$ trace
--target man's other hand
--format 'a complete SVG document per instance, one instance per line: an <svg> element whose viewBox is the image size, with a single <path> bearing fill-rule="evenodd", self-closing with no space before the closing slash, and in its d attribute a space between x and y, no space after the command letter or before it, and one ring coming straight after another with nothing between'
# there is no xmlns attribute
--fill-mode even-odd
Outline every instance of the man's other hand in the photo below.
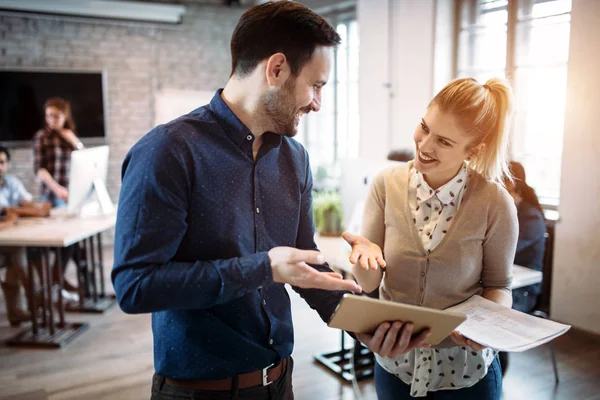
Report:
<svg viewBox="0 0 600 400"><path fill-rule="evenodd" d="M321 265L325 263L325 259L321 253L317 251L307 250L301 250L290 247L275 247L268 252L273 274L274 281L280 283L285 283L302 288L311 288L329 290L337 290L350 291L356 293L362 292L361 288L354 280L344 280L340 274L332 272L321 272L307 265L312 264Z"/></svg>

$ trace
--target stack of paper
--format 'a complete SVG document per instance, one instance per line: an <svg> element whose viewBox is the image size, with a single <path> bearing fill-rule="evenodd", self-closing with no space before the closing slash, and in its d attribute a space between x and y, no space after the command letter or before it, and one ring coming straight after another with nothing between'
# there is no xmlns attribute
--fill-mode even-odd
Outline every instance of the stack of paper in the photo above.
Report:
<svg viewBox="0 0 600 400"><path fill-rule="evenodd" d="M465 313L468 318L456 330L466 337L478 343L496 350L516 352L524 351L550 341L568 331L570 326L534 316L510 309L476 295L462 303L447 309L449 311Z"/></svg>

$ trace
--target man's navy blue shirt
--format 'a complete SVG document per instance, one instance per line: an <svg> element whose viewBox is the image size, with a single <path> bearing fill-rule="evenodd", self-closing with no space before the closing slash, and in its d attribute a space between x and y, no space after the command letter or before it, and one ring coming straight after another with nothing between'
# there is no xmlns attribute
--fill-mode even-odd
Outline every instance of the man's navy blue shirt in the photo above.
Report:
<svg viewBox="0 0 600 400"><path fill-rule="evenodd" d="M312 179L307 152L293 139L265 132L262 145L255 161L252 152L254 136L223 101L220 89L209 104L149 132L128 153L122 166L122 186L119 200L112 279L120 306L127 313L152 313L155 370L159 374L175 379L219 379L264 368L289 356L293 348L293 330L289 297L283 284L273 282L268 250L277 246L289 246L304 249L316 249L311 204ZM294 288L325 321L331 316L343 293ZM316 268L331 271L327 266Z"/></svg>

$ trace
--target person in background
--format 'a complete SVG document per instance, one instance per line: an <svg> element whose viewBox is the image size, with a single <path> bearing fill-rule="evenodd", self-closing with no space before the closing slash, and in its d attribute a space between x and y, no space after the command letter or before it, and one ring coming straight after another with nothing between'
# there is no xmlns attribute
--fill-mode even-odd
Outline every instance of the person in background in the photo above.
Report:
<svg viewBox="0 0 600 400"><path fill-rule="evenodd" d="M26 249L18 247L0 247L0 267L6 270L4 278L0 280L0 285L4 294L7 316L7 318L11 326L15 327L19 326L21 322L29 321L31 317L30 313L23 307L23 300L21 292L21 288L27 289L27 278L25 266L23 262ZM7 213L0 216L0 230L6 229L15 225L19 217L16 213Z"/></svg>
<svg viewBox="0 0 600 400"><path fill-rule="evenodd" d="M543 211L534 189L527 184L524 168L520 163L512 161L509 166L513 177L513 181L505 180L505 186L513 198L516 206L519 225L519 232L516 252L514 263L518 265L537 270L542 272L544 259L546 226ZM541 283L513 290L513 308L522 312L529 313L533 311L541 291Z"/></svg>
<svg viewBox="0 0 600 400"><path fill-rule="evenodd" d="M32 196L25 188L22 182L15 176L8 174L10 163L10 152L6 147L0 146L0 214L3 218L0 222L0 228L7 228L13 226L20 216L27 217L43 217L49 215L50 203L39 204L32 202ZM25 247L0 247L0 253L3 257L6 270L5 276L1 283L6 303L8 320L12 326L18 326L20 322L30 320L30 315L22 306L21 288L23 287L27 294L27 260Z"/></svg>
<svg viewBox="0 0 600 400"><path fill-rule="evenodd" d="M224 89L219 89L209 103L169 123L154 128L136 143L124 159L117 220L112 278L120 307L127 313L152 313L155 373L152 388L152 399L293 399L292 381L294 336L290 300L285 284L289 284L327 322L346 291L361 292L359 285L332 272L315 246L312 207L312 178L308 152L294 138L302 115L321 110L321 93L330 76L332 48L340 43L340 36L323 18L297 2L278 1L252 6L241 17L231 37L232 72Z"/></svg>
<svg viewBox="0 0 600 400"><path fill-rule="evenodd" d="M545 251L545 242L546 226L543 211L534 189L527 184L524 167L520 163L513 161L509 165L514 180L505 179L504 184L514 200L516 206L519 225L519 232L516 252L514 263L518 265L542 271ZM512 290L513 302L512 308L525 313L531 313L535 309L541 290L541 283ZM502 368L503 376L506 372L509 364L509 353L500 351L499 357Z"/></svg>
<svg viewBox="0 0 600 400"><path fill-rule="evenodd" d="M381 299L444 310L477 294L506 307L512 307L511 289L512 269L518 233L516 210L512 199L502 183L505 176L510 176L506 158L513 97L511 88L500 79L490 79L483 85L471 78L453 80L437 94L430 103L414 134L416 158L408 164L383 170L375 179L365 206L363 222L363 237L345 233L344 238L354 247L349 260L354 263L353 274L366 293L379 288ZM499 400L502 392L501 369L495 352L454 332L436 348L415 345L406 331L411 331L412 324L393 321L375 331L374 335L355 335L376 354L375 383L378 399L385 400L410 398ZM403 343L391 347L389 337L395 338L399 334L406 338ZM384 265L375 261L385 254Z"/></svg>
<svg viewBox="0 0 600 400"><path fill-rule="evenodd" d="M413 160L415 155L413 150L408 148L404 148L402 149L398 149L390 151L387 157L387 159L391 161L406 162Z"/></svg>
<svg viewBox="0 0 600 400"><path fill-rule="evenodd" d="M70 102L59 97L55 97L47 100L44 105L45 119L45 126L34 135L34 171L37 178L41 183L41 200L50 202L53 207L64 207L68 199L68 183L70 168L70 160L72 151L80 149L84 147L75 132L75 124L72 115ZM62 258L64 262L63 274L66 274L66 267L70 259L78 254L79 249L76 245L63 249ZM63 277L64 289L68 291L67 300L77 301L77 287ZM59 280L56 273L53 278L55 282Z"/></svg>
<svg viewBox="0 0 600 400"><path fill-rule="evenodd" d="M75 124L72 116L70 103L62 98L55 97L47 100L44 105L45 117L45 127L35 134L34 141L34 171L42 186L42 200L50 202L53 207L64 206L68 199L68 182L70 166L70 158L72 150L84 148L75 133Z"/></svg>

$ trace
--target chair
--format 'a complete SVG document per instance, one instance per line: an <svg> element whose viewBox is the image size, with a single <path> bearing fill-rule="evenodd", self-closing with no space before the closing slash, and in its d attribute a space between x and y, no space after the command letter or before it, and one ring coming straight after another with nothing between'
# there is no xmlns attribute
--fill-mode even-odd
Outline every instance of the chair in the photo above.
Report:
<svg viewBox="0 0 600 400"><path fill-rule="evenodd" d="M545 247L543 265L542 291L537 300L536 305L530 314L534 316L546 319L549 319L549 303L551 283L552 277L553 257L554 229L554 223L550 225L547 220L547 231L545 235ZM552 341L548 343L550 350L555 380L555 384L559 385L559 377L556 360L554 343Z"/></svg>

